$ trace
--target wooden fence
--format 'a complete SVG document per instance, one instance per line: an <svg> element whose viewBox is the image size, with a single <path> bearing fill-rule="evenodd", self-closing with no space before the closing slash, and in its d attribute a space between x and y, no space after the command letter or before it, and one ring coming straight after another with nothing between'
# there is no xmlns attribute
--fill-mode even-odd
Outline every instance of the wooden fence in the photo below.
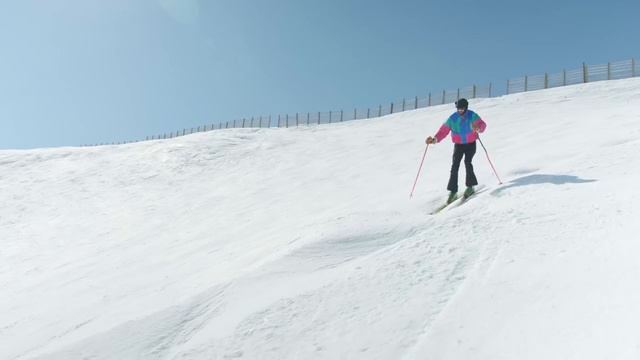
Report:
<svg viewBox="0 0 640 360"><path fill-rule="evenodd" d="M186 129L150 136L143 140L110 143L114 145L161 139L168 139L206 131L237 128L283 128L329 124L355 120L370 119L396 113L455 102L458 98L488 98L498 95L491 82L487 85L481 86L476 85L452 90L444 90L426 95L394 101L387 104L381 104L376 107L363 109L345 109L336 111L312 112L263 116L256 116ZM582 64L580 68L560 72L529 76L506 80L506 94L512 94L522 92L539 90L590 82L628 78L640 75L640 66L634 59L595 65ZM108 145L104 143L95 145Z"/></svg>
<svg viewBox="0 0 640 360"><path fill-rule="evenodd" d="M519 78L507 80L506 89L506 94L538 90L598 81L621 79L634 77L639 74L639 69L635 59L615 62L610 62L606 64L590 65L583 63L582 67L551 74L547 73L540 75L526 76Z"/></svg>

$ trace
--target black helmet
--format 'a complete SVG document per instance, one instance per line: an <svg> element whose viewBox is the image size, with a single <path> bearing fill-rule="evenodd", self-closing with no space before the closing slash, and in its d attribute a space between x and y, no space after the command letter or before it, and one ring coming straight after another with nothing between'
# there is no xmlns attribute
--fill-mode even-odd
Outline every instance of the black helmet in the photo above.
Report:
<svg viewBox="0 0 640 360"><path fill-rule="evenodd" d="M455 104L457 109L462 109L467 110L469 105L467 100L464 98L462 98L455 102Z"/></svg>

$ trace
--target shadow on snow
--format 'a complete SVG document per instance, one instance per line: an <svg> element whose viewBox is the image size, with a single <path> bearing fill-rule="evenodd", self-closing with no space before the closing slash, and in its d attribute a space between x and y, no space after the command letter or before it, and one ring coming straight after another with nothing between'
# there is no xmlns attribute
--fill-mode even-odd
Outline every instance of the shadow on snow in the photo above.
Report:
<svg viewBox="0 0 640 360"><path fill-rule="evenodd" d="M597 181L593 179L582 179L576 176L566 175L535 174L522 177L511 181L505 186L493 191L492 194L498 194L508 189L518 187L531 185L546 184L562 185L567 184L574 184L589 183Z"/></svg>

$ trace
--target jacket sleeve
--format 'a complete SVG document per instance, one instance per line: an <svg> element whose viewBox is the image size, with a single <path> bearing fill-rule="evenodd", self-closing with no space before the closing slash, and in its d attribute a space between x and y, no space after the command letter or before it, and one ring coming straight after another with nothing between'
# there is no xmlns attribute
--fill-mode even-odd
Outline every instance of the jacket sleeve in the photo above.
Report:
<svg viewBox="0 0 640 360"><path fill-rule="evenodd" d="M479 128L479 132L482 133L485 131L487 125L486 124L480 117L479 115L475 114L476 115L476 119L473 122L473 124L478 126Z"/></svg>
<svg viewBox="0 0 640 360"><path fill-rule="evenodd" d="M449 125L449 119L447 119L447 121L443 124L435 135L437 142L441 142L449 133L451 130L450 126Z"/></svg>

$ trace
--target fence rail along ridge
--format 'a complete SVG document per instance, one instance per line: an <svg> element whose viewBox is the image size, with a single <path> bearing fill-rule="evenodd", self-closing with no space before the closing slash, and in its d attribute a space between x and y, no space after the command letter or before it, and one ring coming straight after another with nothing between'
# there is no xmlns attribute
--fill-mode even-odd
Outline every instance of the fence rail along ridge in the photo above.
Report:
<svg viewBox="0 0 640 360"><path fill-rule="evenodd" d="M507 80L504 93L497 93L493 83L482 85L474 85L453 90L445 90L433 92L384 104L380 104L376 107L347 109L287 114L255 116L223 122L203 125L156 135L148 136L142 140L109 143L113 145L178 137L200 132L234 128L283 128L329 124L355 120L361 120L375 118L406 111L454 102L458 99L490 98L498 95L540 90L589 82L630 78L640 75L640 65L633 59L592 65L584 63L579 68L571 69L565 69L560 72L524 76ZM102 143L93 146L110 144Z"/></svg>

